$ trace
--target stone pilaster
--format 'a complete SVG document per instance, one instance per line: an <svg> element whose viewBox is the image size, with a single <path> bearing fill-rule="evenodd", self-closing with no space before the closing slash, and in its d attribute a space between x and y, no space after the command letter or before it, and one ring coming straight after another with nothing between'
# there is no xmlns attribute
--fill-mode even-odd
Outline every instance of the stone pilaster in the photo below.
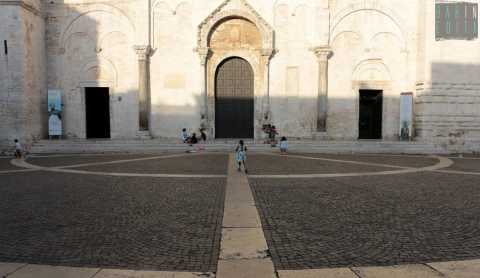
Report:
<svg viewBox="0 0 480 278"><path fill-rule="evenodd" d="M200 63L202 70L202 75L200 87L201 87L201 94L203 98L203 106L201 118L201 122L202 128L209 129L209 125L208 112L209 114L208 108L208 104L207 81L207 65L208 57L210 53L210 48L206 47L204 48L198 48L194 50L198 53L200 59Z"/></svg>
<svg viewBox="0 0 480 278"><path fill-rule="evenodd" d="M317 132L326 132L327 130L328 101L328 60L332 52L331 48L327 46L315 47L317 48L312 49L316 56L318 60L319 69L318 86L317 109Z"/></svg>
<svg viewBox="0 0 480 278"><path fill-rule="evenodd" d="M275 54L277 50L270 48L262 48L261 51L261 63L260 61L261 66L265 67L264 72L263 82L264 86L263 91L264 89L264 97L262 111L262 116L261 125L271 123L272 119L271 118L271 109L269 83L270 85L270 62L272 58Z"/></svg>
<svg viewBox="0 0 480 278"><path fill-rule="evenodd" d="M138 56L139 73L138 86L139 113L139 130L144 131L150 130L150 109L151 105L150 90L150 57L152 50L150 46L135 46L134 48Z"/></svg>

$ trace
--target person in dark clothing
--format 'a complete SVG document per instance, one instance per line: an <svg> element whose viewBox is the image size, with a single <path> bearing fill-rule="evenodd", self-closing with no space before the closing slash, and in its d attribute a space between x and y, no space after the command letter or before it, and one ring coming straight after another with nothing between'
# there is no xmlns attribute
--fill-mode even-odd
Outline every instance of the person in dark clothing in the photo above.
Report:
<svg viewBox="0 0 480 278"><path fill-rule="evenodd" d="M196 133L193 133L191 137L189 139L189 144L194 145L192 144L197 144L198 142L198 138L196 137Z"/></svg>
<svg viewBox="0 0 480 278"><path fill-rule="evenodd" d="M200 129L200 133L201 139L204 143L205 142L207 141L207 136L204 129Z"/></svg>

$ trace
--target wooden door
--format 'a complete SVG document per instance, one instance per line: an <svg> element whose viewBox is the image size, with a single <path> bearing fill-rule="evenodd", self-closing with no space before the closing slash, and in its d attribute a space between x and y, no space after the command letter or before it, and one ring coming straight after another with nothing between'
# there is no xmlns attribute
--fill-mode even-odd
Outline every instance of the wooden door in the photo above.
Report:
<svg viewBox="0 0 480 278"><path fill-rule="evenodd" d="M253 71L249 63L243 59L235 57L225 60L217 69L215 81L215 128L216 138L244 138L246 139L254 137L254 76Z"/></svg>

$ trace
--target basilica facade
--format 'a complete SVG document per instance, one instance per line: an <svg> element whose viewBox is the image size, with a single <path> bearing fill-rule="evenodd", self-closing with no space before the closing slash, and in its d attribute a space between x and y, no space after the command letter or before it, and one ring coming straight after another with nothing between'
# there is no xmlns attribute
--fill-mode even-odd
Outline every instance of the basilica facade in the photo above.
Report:
<svg viewBox="0 0 480 278"><path fill-rule="evenodd" d="M319 140L356 140L360 139L393 140L405 139L456 144L480 141L480 42L478 38L478 0L466 1L400 0L56 0L0 0L0 39L3 43L0 58L0 140L7 141L17 138L35 140L48 137L49 128L48 95L50 91L60 92L62 132L64 138L104 138L121 139L178 137L182 127L194 132L203 127L212 138L262 138L264 125L275 125L281 134L293 138L313 138Z"/></svg>

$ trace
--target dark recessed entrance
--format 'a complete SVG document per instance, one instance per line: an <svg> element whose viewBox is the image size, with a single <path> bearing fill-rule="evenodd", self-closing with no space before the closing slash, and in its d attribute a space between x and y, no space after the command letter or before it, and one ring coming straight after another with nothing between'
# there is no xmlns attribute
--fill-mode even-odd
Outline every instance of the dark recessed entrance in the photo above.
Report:
<svg viewBox="0 0 480 278"><path fill-rule="evenodd" d="M239 58L231 58L224 61L217 69L215 83L215 129L216 138L254 138L254 76L253 71L249 63L243 59Z"/></svg>
<svg viewBox="0 0 480 278"><path fill-rule="evenodd" d="M109 88L101 87L93 87L91 88L85 88L86 119L86 134L87 138L110 138L110 113Z"/></svg>
<svg viewBox="0 0 480 278"><path fill-rule="evenodd" d="M382 128L383 106L383 92L378 90L360 90L360 98L359 121L359 139L382 139Z"/></svg>

